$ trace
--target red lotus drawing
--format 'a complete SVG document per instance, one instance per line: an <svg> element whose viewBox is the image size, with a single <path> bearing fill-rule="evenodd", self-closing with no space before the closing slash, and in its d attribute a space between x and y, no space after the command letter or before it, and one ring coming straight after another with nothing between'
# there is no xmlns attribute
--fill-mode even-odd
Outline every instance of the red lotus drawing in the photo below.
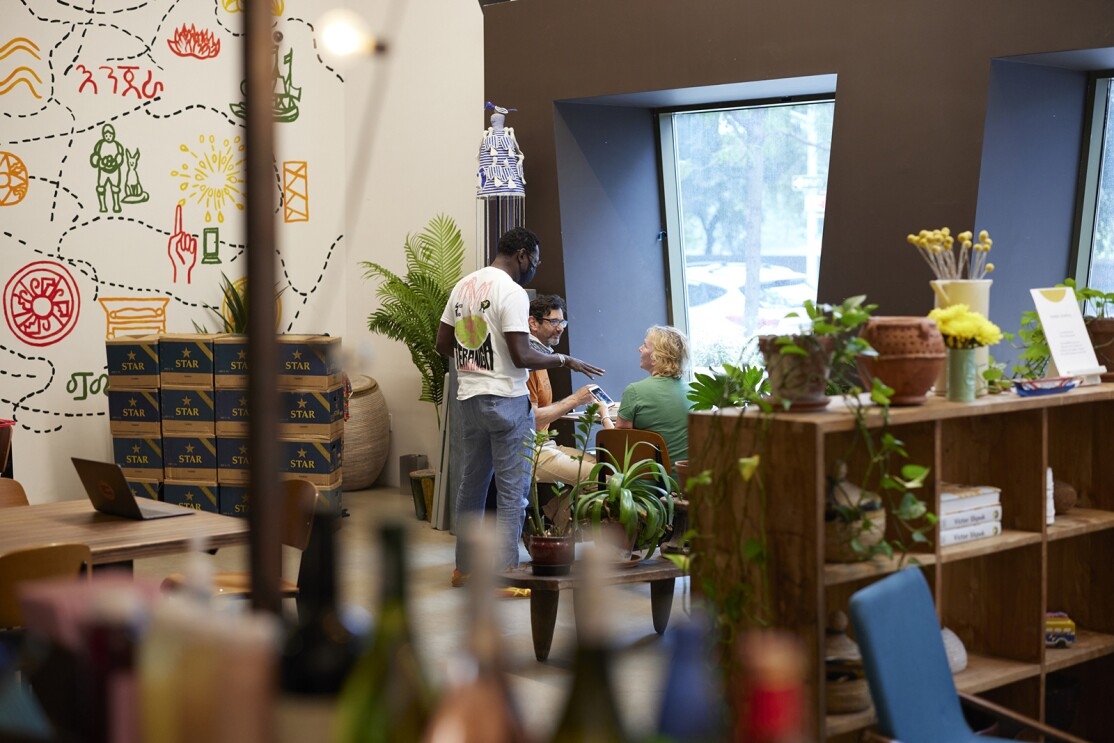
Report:
<svg viewBox="0 0 1114 743"><path fill-rule="evenodd" d="M173 37L167 40L169 48L177 55L183 57L194 57L198 59L206 59L216 57L220 51L220 40L216 38L212 32L206 29L198 30L192 23L188 27L184 24L175 31Z"/></svg>

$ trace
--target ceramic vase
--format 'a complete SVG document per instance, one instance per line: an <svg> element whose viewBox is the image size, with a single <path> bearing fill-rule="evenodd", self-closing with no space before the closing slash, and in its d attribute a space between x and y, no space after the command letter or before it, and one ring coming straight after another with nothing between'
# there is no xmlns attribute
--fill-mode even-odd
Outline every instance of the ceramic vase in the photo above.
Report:
<svg viewBox="0 0 1114 743"><path fill-rule="evenodd" d="M946 387L947 400L954 402L973 402L976 397L977 361L975 348L963 349L949 348L947 352Z"/></svg>
<svg viewBox="0 0 1114 743"><path fill-rule="evenodd" d="M927 317L917 316L880 316L869 319L859 335L869 342L878 355L873 357L862 356L857 359L857 368L866 388L870 389L873 379L877 378L895 390L890 402L897 406L922 405L943 368L946 356L946 346L936 323Z"/></svg>
<svg viewBox="0 0 1114 743"><path fill-rule="evenodd" d="M787 403L790 410L798 411L823 409L830 401L826 394L826 389L834 346L833 338L822 336L792 336L793 342L806 351L806 355L792 354L783 354L777 340L778 336L767 335L758 337L758 347L763 356L770 383L771 392L775 405Z"/></svg>
<svg viewBox="0 0 1114 743"><path fill-rule="evenodd" d="M960 304L966 304L970 310L977 312L989 319L989 294L992 280L985 279L930 280L936 300L935 306L939 308ZM975 350L976 376L976 392L978 396L987 395L988 389L983 374L989 367L989 347L981 347ZM947 372L942 370L937 378L936 393L940 395L946 394L947 382Z"/></svg>

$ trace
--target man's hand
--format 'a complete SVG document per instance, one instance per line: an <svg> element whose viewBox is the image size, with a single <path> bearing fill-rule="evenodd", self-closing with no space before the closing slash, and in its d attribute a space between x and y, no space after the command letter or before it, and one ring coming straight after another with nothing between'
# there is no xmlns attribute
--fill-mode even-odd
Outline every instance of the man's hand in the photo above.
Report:
<svg viewBox="0 0 1114 743"><path fill-rule="evenodd" d="M577 390L570 396L573 403L573 408L585 406L598 401L590 390L588 386L584 386Z"/></svg>
<svg viewBox="0 0 1114 743"><path fill-rule="evenodd" d="M168 241L168 254L173 267L173 282L177 284L179 273L178 269L182 266L186 284L192 283L192 271L197 262L197 239L189 233L182 230L182 205L176 205L174 231Z"/></svg>
<svg viewBox="0 0 1114 743"><path fill-rule="evenodd" d="M571 370L584 374L591 379L604 374L605 370L594 366L583 361L570 356L566 356L566 361L565 366Z"/></svg>

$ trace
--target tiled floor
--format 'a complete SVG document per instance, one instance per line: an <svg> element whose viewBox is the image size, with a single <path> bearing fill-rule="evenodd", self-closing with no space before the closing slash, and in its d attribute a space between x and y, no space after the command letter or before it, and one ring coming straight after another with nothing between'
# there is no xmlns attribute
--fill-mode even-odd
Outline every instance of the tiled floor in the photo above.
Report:
<svg viewBox="0 0 1114 743"><path fill-rule="evenodd" d="M384 519L400 519L410 526L409 561L414 628L428 674L438 688L443 688L446 663L462 645L465 590L450 588L455 539L450 533L431 529L428 523L415 520L411 497L400 495L396 487L344 493L344 505L352 512L339 533L342 601L374 614L378 595L378 550L374 539L375 525ZM617 649L612 678L619 704L630 733L639 736L650 733L656 724L668 656L668 630L664 636L655 635L651 619L648 583L617 587L612 593L611 628ZM497 608L505 639L505 655L513 691L531 729L542 738L553 729L560 714L570 677L575 640L571 600L562 595L550 658L544 664L535 660L530 628L528 599L498 599ZM225 548L211 559L218 569L245 569L247 548ZM181 560L151 559L137 562L136 574L159 577L180 567ZM686 620L684 608L686 580L678 580L670 627ZM284 553L286 575L296 575L298 553Z"/></svg>

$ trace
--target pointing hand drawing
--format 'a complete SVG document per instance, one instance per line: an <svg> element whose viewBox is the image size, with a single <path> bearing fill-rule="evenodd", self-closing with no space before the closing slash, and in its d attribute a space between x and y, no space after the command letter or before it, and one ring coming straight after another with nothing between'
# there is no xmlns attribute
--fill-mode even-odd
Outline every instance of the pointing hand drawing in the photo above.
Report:
<svg viewBox="0 0 1114 743"><path fill-rule="evenodd" d="M174 230L168 241L168 254L173 267L173 282L177 284L179 265L185 269L185 280L187 284L191 283L192 277L192 270L197 262L197 238L189 233L182 230L182 205L176 205Z"/></svg>

